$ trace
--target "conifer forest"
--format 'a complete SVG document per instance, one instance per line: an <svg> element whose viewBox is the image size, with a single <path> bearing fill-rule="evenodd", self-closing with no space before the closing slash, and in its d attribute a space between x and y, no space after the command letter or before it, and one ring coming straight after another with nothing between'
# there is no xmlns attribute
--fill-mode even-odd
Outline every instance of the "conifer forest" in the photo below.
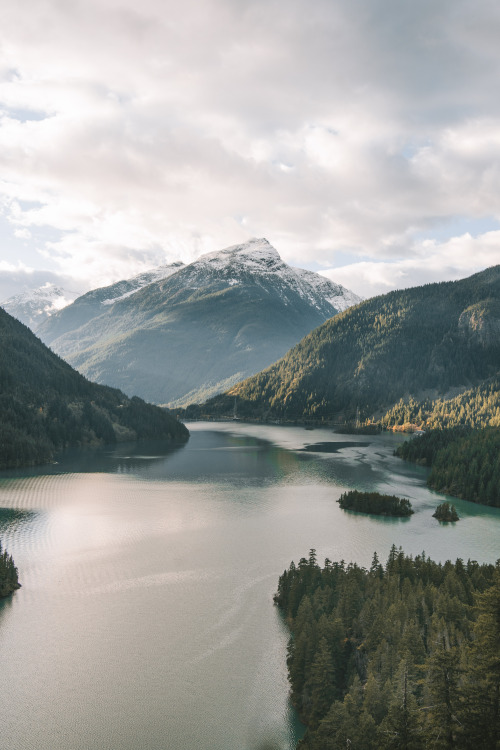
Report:
<svg viewBox="0 0 500 750"><path fill-rule="evenodd" d="M280 578L275 600L290 626L292 635L288 650L288 668L292 701L309 728L299 746L300 750L423 750L427 748L462 750L473 748L494 750L500 743L500 566L467 561L435 563L423 553L413 558L393 546L384 567L375 554L369 571L353 563L325 560L324 567L318 565L315 550L285 571Z"/></svg>

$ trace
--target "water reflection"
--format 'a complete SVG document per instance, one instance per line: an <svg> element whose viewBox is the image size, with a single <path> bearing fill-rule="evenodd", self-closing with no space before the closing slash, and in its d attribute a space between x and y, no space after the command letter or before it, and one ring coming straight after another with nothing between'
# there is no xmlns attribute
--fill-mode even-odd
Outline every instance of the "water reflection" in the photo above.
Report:
<svg viewBox="0 0 500 750"><path fill-rule="evenodd" d="M3 679L8 688L2 699L6 721L0 722L0 747L12 750L87 750L92 747L192 750L292 750L300 736L300 727L289 704L286 665L287 627L271 601L280 573L314 546L320 561L327 557L369 566L374 550L384 562L393 543L414 555L424 551L436 559L463 557L491 561L498 557L499 511L471 505L469 515L453 527L443 528L431 516L439 498L425 487L426 470L400 461L391 454L399 438L377 436L364 443L317 429L315 450L303 450L311 441L311 433L299 428L207 424L192 429L190 441L181 447L155 441L64 453L56 465L0 474L0 503L13 509L0 511L0 537L20 568L22 588L0 608ZM410 497L415 513L410 519L372 517L342 511L335 501L347 487ZM328 453L317 449L330 443Z"/></svg>
<svg viewBox="0 0 500 750"><path fill-rule="evenodd" d="M48 464L20 469L4 470L0 472L0 482L11 477L16 478L74 473L145 473L154 464L159 462L164 463L169 461L176 453L185 449L186 443L174 444L168 441L159 440L127 443L97 447L71 448L56 455L54 462Z"/></svg>
<svg viewBox="0 0 500 750"><path fill-rule="evenodd" d="M19 526L23 525L31 521L35 518L36 514L35 512L16 509L0 507L0 541L4 538L4 534L12 532L19 528Z"/></svg>

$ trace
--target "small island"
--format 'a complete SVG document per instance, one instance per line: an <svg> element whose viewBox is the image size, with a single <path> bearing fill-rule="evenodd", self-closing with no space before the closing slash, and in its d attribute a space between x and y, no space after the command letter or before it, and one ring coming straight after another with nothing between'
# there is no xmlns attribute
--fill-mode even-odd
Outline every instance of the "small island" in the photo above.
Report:
<svg viewBox="0 0 500 750"><path fill-rule="evenodd" d="M341 495L338 501L337 501L342 509L349 510L376 515L401 517L405 516L409 516L414 513L409 500L391 495L385 495L375 492L363 492L352 490Z"/></svg>
<svg viewBox="0 0 500 750"><path fill-rule="evenodd" d="M18 580L18 571L11 556L6 551L2 550L2 546L0 541L0 598L7 596L20 587L21 585Z"/></svg>
<svg viewBox="0 0 500 750"><path fill-rule="evenodd" d="M447 502L444 502L438 506L433 516L438 520L442 522L455 522L460 520L454 505Z"/></svg>

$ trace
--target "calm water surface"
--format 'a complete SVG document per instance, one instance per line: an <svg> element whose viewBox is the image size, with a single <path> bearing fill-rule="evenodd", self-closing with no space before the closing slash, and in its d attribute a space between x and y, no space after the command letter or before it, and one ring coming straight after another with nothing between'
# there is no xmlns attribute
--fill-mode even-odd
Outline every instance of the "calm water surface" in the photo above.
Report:
<svg viewBox="0 0 500 750"><path fill-rule="evenodd" d="M29 471L0 473L0 538L16 560L23 588L0 604L0 652L3 693L0 708L0 749L18 750L292 750L302 730L287 702L286 655L287 631L271 601L280 573L315 547L321 562L326 556L368 566L375 550L385 562L392 542L414 555L424 551L438 560L461 558L493 563L500 555L500 511L454 500L462 519L458 524L440 525L431 514L443 497L425 488L426 471L391 456L399 436L358 437L279 426L265 427L228 423L190 425L191 437L187 445L175 450L156 444L67 453L57 465ZM416 512L410 519L379 519L343 512L335 501L345 488L372 489L409 497Z"/></svg>

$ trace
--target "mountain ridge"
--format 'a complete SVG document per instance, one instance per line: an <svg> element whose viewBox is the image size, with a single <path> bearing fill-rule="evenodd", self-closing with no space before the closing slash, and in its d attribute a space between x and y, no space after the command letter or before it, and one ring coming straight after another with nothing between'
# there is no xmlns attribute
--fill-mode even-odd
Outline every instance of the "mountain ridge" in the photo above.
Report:
<svg viewBox="0 0 500 750"><path fill-rule="evenodd" d="M287 419L330 419L334 416L352 421L359 407L364 420L378 410L386 410L402 398L432 392L443 395L455 388L466 390L497 374L500 367L500 266L495 266L461 281L445 282L396 291L367 300L327 321L309 334L281 359L265 370L237 385L223 396L214 398L202 407L208 412L227 413L234 398L238 396L238 412L243 415Z"/></svg>
<svg viewBox="0 0 500 750"><path fill-rule="evenodd" d="M359 301L359 297L313 272L293 268L284 263L275 249L264 238L203 255L192 263L181 267L167 277L153 282L107 306L100 304L97 315L78 317L91 293L93 305L100 289L88 294L46 321L37 332L43 340L87 377L140 395L148 400L163 404L181 403L189 397L209 396L274 362L306 333L342 309Z"/></svg>
<svg viewBox="0 0 500 750"><path fill-rule="evenodd" d="M10 297L0 304L5 311L33 330L52 314L70 304L77 298L78 294L67 290L48 282L42 286L24 291Z"/></svg>

